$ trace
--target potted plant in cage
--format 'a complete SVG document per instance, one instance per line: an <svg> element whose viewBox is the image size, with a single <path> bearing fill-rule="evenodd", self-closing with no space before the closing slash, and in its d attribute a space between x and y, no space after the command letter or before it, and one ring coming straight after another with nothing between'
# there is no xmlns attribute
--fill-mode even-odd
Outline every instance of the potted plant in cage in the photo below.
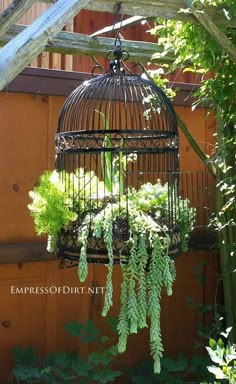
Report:
<svg viewBox="0 0 236 384"><path fill-rule="evenodd" d="M88 274L89 249L93 248L96 254L96 241L102 241L107 253L107 265L108 270L104 305L102 315L106 316L112 304L113 288L112 280L115 261L119 261L121 267L123 279L121 286L121 302L118 325L119 340L118 345L119 352L125 351L128 335L148 326L148 318L150 322L150 341L151 351L154 361L154 372L160 372L160 361L163 351L160 326L160 303L162 288L165 287L168 295L172 295L172 287L175 276L174 262L169 255L169 248L171 247L173 226L178 227L178 233L180 237L180 247L184 252L187 248L188 236L193 227L195 212L190 206L188 201L176 196L175 184L171 188L167 183L163 184L158 179L154 185L149 182L145 183L138 189L131 187L125 187L124 181L126 176L128 164L136 162L136 155L132 153L123 153L121 141L119 153L114 157L109 150L102 153L101 162L103 181L93 171L87 172L82 168L77 169L72 172L60 171L47 172L41 176L39 186L29 193L34 202L28 206L35 221L35 227L38 234L46 233L49 235L48 250L53 252L57 250L57 241L59 237L67 248L78 249L78 274L81 282L84 282ZM104 125L106 129L103 146L107 149L111 148L111 141L108 122L103 114ZM175 214L171 229L169 219L170 203Z"/></svg>

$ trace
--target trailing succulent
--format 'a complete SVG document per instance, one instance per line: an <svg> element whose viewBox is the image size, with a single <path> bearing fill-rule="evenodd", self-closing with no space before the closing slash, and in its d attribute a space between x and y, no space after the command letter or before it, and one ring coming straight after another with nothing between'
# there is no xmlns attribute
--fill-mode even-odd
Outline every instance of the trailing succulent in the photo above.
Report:
<svg viewBox="0 0 236 384"><path fill-rule="evenodd" d="M180 236L180 246L183 251L187 249L188 236L193 227L195 212L194 208L190 208L188 200L183 200L179 197L175 199L170 195L174 192L158 180L156 184L147 183L142 185L139 190L130 187L125 194L111 195L104 182L100 181L93 172L85 173L83 169L79 169L74 173L70 174L64 171L60 175L55 171L45 173L40 180L40 185L30 192L30 196L34 201L28 206L35 221L36 232L39 234L48 233L51 240L48 245L48 251L55 251L57 238L62 228L68 226L69 222L77 220L80 224L78 231L78 241L81 245L78 267L78 274L81 282L85 281L88 273L87 250L89 238L103 239L106 247L108 259L107 266L108 270L104 305L102 315L106 316L112 304L113 290L112 282L114 259L113 243L114 237L114 226L121 221L127 221L128 237L124 242L124 249L129 250L129 254L120 252L120 262L123 278L121 289L121 303L118 326L119 339L118 346L119 353L125 351L128 336L147 326L150 319L150 340L151 352L154 362L154 372L160 372L160 361L163 351L160 327L161 298L162 288L166 289L168 295L172 295L172 287L175 276L175 270L174 263L168 254L171 243L171 231L168 227L168 215L170 201L175 201L175 224L179 226ZM108 183L108 189L112 190L112 185ZM94 200L95 204L91 198L92 195L97 196ZM72 199L77 195L76 202ZM100 200L98 196L103 192ZM120 165L123 159L119 158ZM69 188L69 183L74 188Z"/></svg>

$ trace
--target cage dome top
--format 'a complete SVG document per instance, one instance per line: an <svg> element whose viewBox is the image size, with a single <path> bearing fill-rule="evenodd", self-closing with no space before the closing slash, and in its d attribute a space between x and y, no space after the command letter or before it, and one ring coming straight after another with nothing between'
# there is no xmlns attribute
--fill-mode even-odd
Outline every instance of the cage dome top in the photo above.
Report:
<svg viewBox="0 0 236 384"><path fill-rule="evenodd" d="M111 72L103 75L97 76L85 82L73 91L65 102L59 118L58 131L56 139L57 151L76 151L80 152L85 149L101 147L104 139L104 135L109 131L115 141L119 142L122 138L124 148L130 147L130 145L145 148L165 148L165 150L177 148L178 144L178 134L176 116L172 104L162 90L153 83L137 75ZM134 140L139 142L134 143Z"/></svg>

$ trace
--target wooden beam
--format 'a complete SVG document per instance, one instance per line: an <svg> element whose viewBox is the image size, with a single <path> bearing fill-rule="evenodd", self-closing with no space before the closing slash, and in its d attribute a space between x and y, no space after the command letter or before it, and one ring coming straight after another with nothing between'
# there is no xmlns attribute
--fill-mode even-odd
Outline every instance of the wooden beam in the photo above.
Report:
<svg viewBox="0 0 236 384"><path fill-rule="evenodd" d="M58 265L61 259L53 253L47 252L46 248L47 244L44 242L32 242L30 243L20 243L0 244L0 264L7 264L28 262L39 261L45 261L58 260ZM195 250L214 249L216 246L216 234L207 231L203 232L190 234L189 245L191 250Z"/></svg>
<svg viewBox="0 0 236 384"><path fill-rule="evenodd" d="M31 94L36 98L41 95L46 96L53 96L51 95L68 97L71 92L85 81L90 79L92 77L90 73L73 72L61 70L49 69L30 67L26 67L2 92L24 93ZM178 97L180 96L183 101L186 97L190 96L189 88L187 89L184 83L184 92L178 92ZM182 86L180 83L178 87L179 90ZM47 99L45 97L45 102ZM186 105L186 102L183 103Z"/></svg>
<svg viewBox="0 0 236 384"><path fill-rule="evenodd" d="M195 19L191 13L192 12L186 12L188 10L187 0L123 0L122 2L113 0L94 0L87 5L84 9L95 11L115 13L114 6L117 2L120 3L120 9L119 14L123 14L133 16L156 17L160 17L166 19L170 19L183 20L191 22L195 22ZM228 7L224 5L217 7L207 6L206 9L208 13L217 25L226 25L229 27L236 28L236 16L233 16L229 21L225 16L223 9ZM38 1L50 3L56 0L40 0ZM186 11L181 13L181 9L182 10Z"/></svg>
<svg viewBox="0 0 236 384"><path fill-rule="evenodd" d="M46 243L41 242L39 243L26 243L4 244L0 244L0 264L6 264L17 263L37 261L46 261L59 259L54 254L46 252Z"/></svg>
<svg viewBox="0 0 236 384"><path fill-rule="evenodd" d="M191 12L181 12L181 10L187 11L188 7L186 4L186 0L123 0L120 4L120 9L119 14L123 14L133 16L156 17L167 19L186 20L184 21L194 22L194 18ZM217 7L208 6L206 9L208 13L217 25L225 25L236 28L236 16L233 16L229 21L225 16L223 9L226 6ZM114 13L114 8L115 0L94 0L88 4L85 8L89 10Z"/></svg>
<svg viewBox="0 0 236 384"><path fill-rule="evenodd" d="M59 0L54 4L34 22L13 39L5 46L0 50L0 91L35 58L39 54L44 50L47 44L63 27L63 26L92 0Z"/></svg>
<svg viewBox="0 0 236 384"><path fill-rule="evenodd" d="M59 32L50 43L46 45L45 51L63 54L68 54L78 56L106 56L107 52L113 49L115 39L110 38L98 37L93 37L77 33L63 32ZM162 53L162 49L158 44L146 42L126 40L122 40L122 49L127 50L130 56L128 60L135 61L142 61L146 62L151 60L152 55L157 52ZM16 25L9 30L4 36L0 36L0 46L7 44L11 39L26 28L25 26ZM152 61L154 62L159 63L172 63L174 60L174 55L163 56Z"/></svg>
<svg viewBox="0 0 236 384"><path fill-rule="evenodd" d="M219 28L208 14L206 10L204 9L200 10L193 7L192 6L191 11L194 16L199 22L209 33L216 41L222 49L222 50L226 52L231 59L235 62L236 62L236 48L233 44L228 38Z"/></svg>
<svg viewBox="0 0 236 384"><path fill-rule="evenodd" d="M0 35L4 34L5 32L19 20L36 1L37 0L13 0L13 1L0 15Z"/></svg>

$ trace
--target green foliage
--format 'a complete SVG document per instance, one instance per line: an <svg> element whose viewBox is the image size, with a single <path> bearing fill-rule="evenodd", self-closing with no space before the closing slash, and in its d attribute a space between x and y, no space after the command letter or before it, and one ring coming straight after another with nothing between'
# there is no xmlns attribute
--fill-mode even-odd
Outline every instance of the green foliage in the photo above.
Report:
<svg viewBox="0 0 236 384"><path fill-rule="evenodd" d="M203 380L210 380L213 376L208 372L206 367L209 363L210 359L206 356L196 355L189 359L182 354L178 354L177 358L172 358L164 355L161 362L161 371L158 375L153 372L152 362L150 360L146 360L140 363L132 369L127 369L132 378L132 383L135 384L195 384L199 383Z"/></svg>
<svg viewBox="0 0 236 384"><path fill-rule="evenodd" d="M90 172L85 173L83 169L80 168L73 173L64 172L60 173L56 171L47 171L39 178L39 185L29 192L29 196L34 201L28 205L31 215L34 219L36 233L39 235L44 234L49 234L48 245L48 252L55 252L57 237L62 228L67 226L71 221L75 221L78 217L79 212L85 212L92 208L88 198L88 196L96 194L101 185L94 173ZM72 198L80 192L81 197L77 206L75 205L74 198ZM70 188L67 186L74 184L73 196Z"/></svg>
<svg viewBox="0 0 236 384"><path fill-rule="evenodd" d="M176 196L176 189L174 186L171 190L166 182L166 184L162 185L159 179L156 184L147 183L142 185L138 191L131 189L129 195L130 206L134 209L147 213L152 216L158 221L159 220L167 219L171 204L175 204L176 221L180 228L180 247L183 252L187 251L188 245L189 233L193 230L193 226L195 221L196 212L195 208L191 207L188 199L182 199ZM163 226L164 229L168 230L168 227Z"/></svg>
<svg viewBox="0 0 236 384"><path fill-rule="evenodd" d="M228 333L221 332L224 329L223 318L218 312L223 312L219 304L209 304L195 303L194 299L187 297L190 309L197 309L200 316L206 313L208 318L212 317L210 324L199 325L198 334L195 343L195 348L199 350L199 352L189 359L184 354L178 354L177 358L174 358L164 355L161 361L161 370L160 374L154 373L152 363L150 360L146 360L139 363L132 369L128 368L127 370L132 378L132 383L137 384L200 384L216 384L225 383L225 380L221 381L214 381L214 369L207 370L211 363L210 355L203 355L203 349L209 339L219 338L219 334L228 337ZM202 277L203 272L202 270L205 265L205 262L203 262L193 268L196 277L199 281L200 284L206 284ZM221 364L223 351L219 351L220 347L216 348L216 342L211 341L212 348L214 346L213 359L218 361L218 355L221 355ZM181 350L181 344L178 349ZM215 359L215 353L217 356Z"/></svg>
<svg viewBox="0 0 236 384"><path fill-rule="evenodd" d="M108 149L112 148L112 144L110 132L110 124L108 119L102 111L94 110L101 116L104 126L106 132L104 136L103 146L104 150L101 155L101 161L102 171L104 182L105 188L108 193L123 195L124 193L124 177L126 173L127 169L127 163L132 162L136 160L136 154L126 155L124 156L122 151L123 145L123 140L121 140L119 146L120 150L118 156L112 159L112 152Z"/></svg>
<svg viewBox="0 0 236 384"><path fill-rule="evenodd" d="M150 318L150 341L151 351L154 361L154 372L160 372L160 360L163 350L160 327L160 315L161 307L160 303L162 288L165 287L168 295L172 295L172 286L174 278L173 264L168 255L168 248L170 244L170 234L166 224L162 224L162 220L167 219L169 199L167 184L162 186L159 180L154 186L150 183L142 185L138 191L131 188L128 195L129 213L128 220L130 236L124 245L129 246L130 254L128 258L121 254L121 262L123 278L121 289L121 304L118 327L119 339L118 348L119 352L125 352L128 334L137 333L139 329L147 326L147 319ZM113 245L113 224L119 219L127 220L127 201L124 195L118 203L109 203L95 215L91 221L91 230L94 237L103 238L106 245L109 259L105 301L103 311L103 315L107 314L112 304L112 291ZM181 230L185 231L184 236L185 241L193 223L194 210L189 207L189 203L183 204L181 199L177 199L179 203L177 208L178 218L184 221L183 211L192 212L192 217L186 226L181 226Z"/></svg>
<svg viewBox="0 0 236 384"><path fill-rule="evenodd" d="M21 347L14 348L13 353L13 358L15 366L11 374L14 379L19 383L32 384L30 383L39 384L48 383L53 384L78 383L86 384L99 383L103 384L111 382L117 377L121 375L120 371L112 370L111 364L117 355L117 346L106 347L105 343L109 340L107 337L101 336L101 332L90 319L86 324L79 323L74 321L65 325L65 329L74 337L79 337L85 343L91 342L96 344L100 348L103 343L104 347L100 352L91 352L86 360L78 354L78 351L72 351L68 353L63 352L59 352L46 356L41 362L34 349L31 346L25 349Z"/></svg>
<svg viewBox="0 0 236 384"><path fill-rule="evenodd" d="M88 273L87 253L87 248L90 226L91 215L87 214L84 219L81 225L79 235L82 245L80 253L80 258L78 266L78 274L81 282L83 282L86 280Z"/></svg>
<svg viewBox="0 0 236 384"><path fill-rule="evenodd" d="M224 328L224 319L223 315L225 315L224 306L216 303L204 304L200 303L196 303L193 298L187 297L186 299L189 305L189 309L197 309L200 316L208 315L206 317L212 320L204 324L199 323L198 328L198 336L195 341L195 349L202 349L206 344L210 337L211 338L219 337Z"/></svg>
<svg viewBox="0 0 236 384"><path fill-rule="evenodd" d="M217 380L217 383L225 382L232 384L236 384L236 346L228 342L224 342L221 337L218 340L212 339L209 340L209 347L206 347L207 350L212 362L215 364L208 366L208 370L214 375ZM226 333L221 334L227 339L229 333L231 329L227 329Z"/></svg>
<svg viewBox="0 0 236 384"><path fill-rule="evenodd" d="M158 67L160 68L149 70L148 69L148 74L151 78L154 83L160 88L161 88L167 97L171 100L176 96L176 90L178 89L174 89L168 85L169 82L166 76L166 70L165 72L164 68Z"/></svg>
<svg viewBox="0 0 236 384"><path fill-rule="evenodd" d="M224 46L219 45L217 41L198 23L191 23L179 21L157 19L156 25L151 32L158 36L158 42L163 48L162 56L174 51L176 58L169 71L181 68L184 72L189 71L202 74L202 82L200 88L195 94L195 100L193 108L200 103L206 103L211 110L217 113L218 121L222 121L218 126L218 133L217 154L209 159L217 171L217 189L221 194L221 201L218 203L217 210L211 221L213 227L219 232L223 233L220 237L220 247L232 257L236 255L236 245L235 241L236 227L236 159L235 155L236 139L236 91L235 87L236 79L236 64L228 55L224 50ZM236 44L236 31L227 24L236 14L236 2L232 0L210 0L208 1L194 1L194 5L200 6L201 12L204 12L204 6L209 5L214 6L220 6L225 17L225 25L220 27L222 31L235 46ZM191 13L191 8L187 11ZM161 55L157 52L156 56Z"/></svg>
<svg viewBox="0 0 236 384"><path fill-rule="evenodd" d="M112 192L114 183L115 171L114 166L112 160L112 154L110 151L106 151L102 153L101 160L102 170L104 181L105 187L108 192ZM104 136L104 140L103 145L104 149L108 149L112 147L111 139L109 131ZM96 111L101 117L103 121L106 132L110 130L109 123L109 122L106 116L101 112L96 110Z"/></svg>
<svg viewBox="0 0 236 384"><path fill-rule="evenodd" d="M211 156L207 155L206 166L214 170L216 181L216 208L210 222L211 227L217 231L222 271L227 320L228 324L234 326L231 335L232 340L236 341L236 314L234 309L236 304L236 281L235 277L236 263L236 143L236 63L228 54L222 41L215 39L198 21L194 23L170 20L157 19L156 25L151 32L158 37L158 43L163 49L162 56L174 51L176 59L168 72L180 69L184 72L189 71L201 75L201 83L198 91L194 93L195 98L193 109L198 105L207 105L209 113L214 112L217 119L217 131L216 135L217 143ZM225 19L223 24L217 26L235 48L236 44L236 30L231 25L231 20L236 16L236 0L196 0L189 3L191 7L184 12L192 12L192 6L201 13L205 12L205 6L218 7L218 11ZM209 17L207 12L204 17ZM161 55L157 52L156 56Z"/></svg>
<svg viewBox="0 0 236 384"><path fill-rule="evenodd" d="M143 184L138 191L130 187L125 195L121 195L118 202L115 197L102 204L102 199L95 210L91 202L90 189L95 181L101 188L102 184L93 173L93 182L89 181L89 176L80 169L76 172L76 176L63 172L60 180L58 174L52 173L57 176L58 186L53 184L57 199L56 206L60 206L61 192L63 196L63 201L70 201L70 207L73 207L73 200L68 191L67 184L85 178L87 182L83 184L82 195L75 209L80 217L81 222L77 233L78 242L81 246L78 273L81 282L85 281L88 273L87 252L88 242L90 237L104 240L108 257L106 291L102 315L106 316L112 305L113 295L113 285L112 281L114 260L113 247L114 236L113 231L115 223L121 221L127 223L129 230L129 239L124 241L125 254L121 249L120 257L123 279L121 290L121 306L117 328L119 334L118 351L123 352L126 348L127 339L129 334L136 333L150 322L150 343L151 351L154 361L154 372L160 372L160 360L162 356L163 350L160 326L161 299L162 289L166 289L168 295L172 295L172 285L175 278L174 264L168 255L168 250L171 243L172 228L168 228L169 222L169 205L175 203L176 221L173 225L179 225L181 236L181 248L186 251L188 235L192 229L196 210L190 207L188 200L183 200L175 194L175 188L170 189L167 184L162 185L159 179L155 185L149 183ZM43 198L48 210L53 211L54 200L50 200L52 185L50 176L47 172L47 185L43 185L44 189L37 190L37 197L40 202ZM58 224L65 227L68 222L58 222L57 232L61 229ZM47 222L43 230L47 231ZM102 192L106 189L103 184ZM127 205L129 214L127 218ZM49 189L45 188L49 183Z"/></svg>
<svg viewBox="0 0 236 384"><path fill-rule="evenodd" d="M38 235L45 233L49 234L51 236L49 244L49 251L53 251L55 246L55 239L62 227L68 225L69 223L77 218L77 214L72 209L72 201L70 197L66 192L65 187L59 179L59 174L55 171L51 172L47 171L40 177L40 182L39 186L36 186L33 191L29 192L29 195L33 201L33 203L28 205L30 211L35 223L35 228Z"/></svg>

